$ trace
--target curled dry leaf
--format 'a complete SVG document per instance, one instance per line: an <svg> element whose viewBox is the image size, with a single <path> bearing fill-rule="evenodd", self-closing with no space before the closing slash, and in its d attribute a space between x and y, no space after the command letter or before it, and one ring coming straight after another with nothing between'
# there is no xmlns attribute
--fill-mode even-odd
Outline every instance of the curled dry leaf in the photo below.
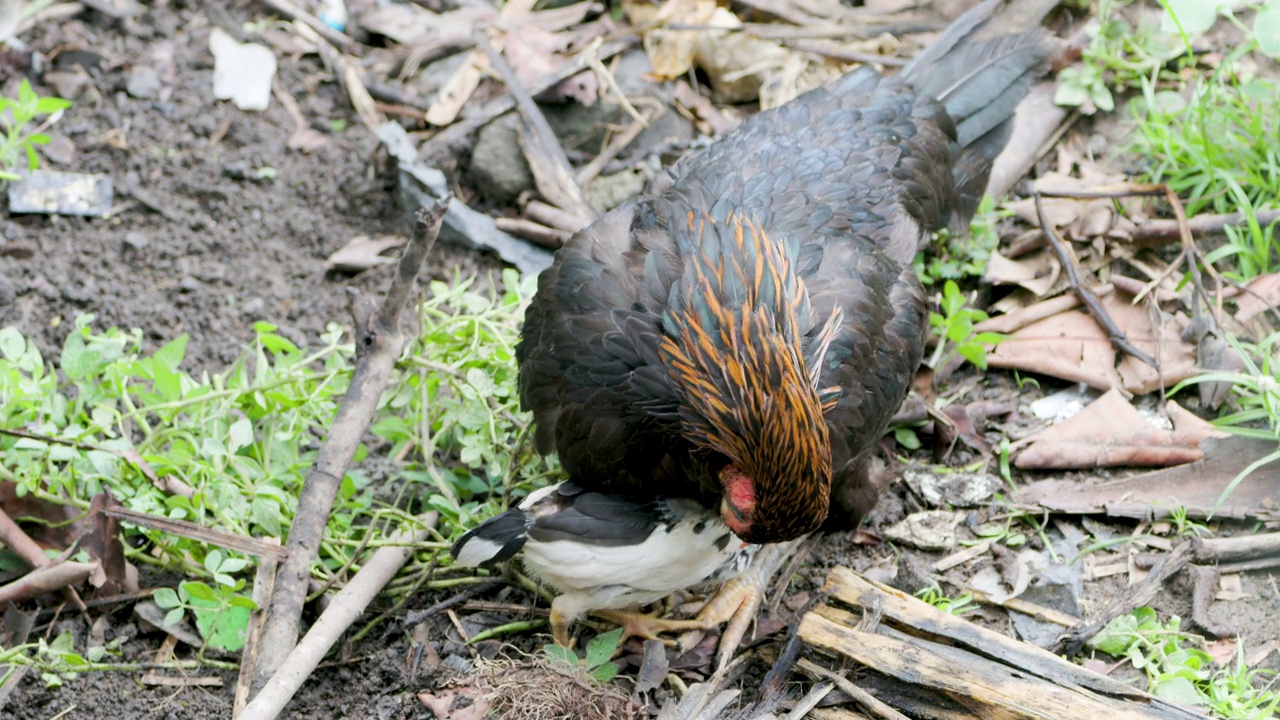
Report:
<svg viewBox="0 0 1280 720"><path fill-rule="evenodd" d="M1247 323L1258 315L1280 305L1280 273L1272 273L1256 277L1248 283L1245 293L1238 297L1235 318L1242 323Z"/></svg>
<svg viewBox="0 0 1280 720"><path fill-rule="evenodd" d="M1045 249L1014 259L1010 259L997 252L991 255L983 280L988 283L999 285L1015 284L1025 288L1038 297L1043 297L1054 287L1061 275L1061 265L1056 257L1051 251Z"/></svg>
<svg viewBox="0 0 1280 720"><path fill-rule="evenodd" d="M326 271L332 271L357 273L380 264L392 263L394 259L381 256L383 251L405 244L405 239L398 236L381 236L376 239L361 235L355 237L326 259L325 267Z"/></svg>
<svg viewBox="0 0 1280 720"><path fill-rule="evenodd" d="M441 720L483 720L490 708L490 703L485 699L483 692L473 687L464 687L446 689L438 693L418 693L417 698L435 717Z"/></svg>
<svg viewBox="0 0 1280 720"><path fill-rule="evenodd" d="M1116 390L1111 390L1073 417L1055 425L1030 438L1030 444L1015 456L1014 465L1022 469L1071 469L1124 466L1160 467L1197 461L1205 456L1199 445L1207 437L1221 437L1226 435L1170 401L1167 408L1175 429L1163 429L1143 416Z"/></svg>

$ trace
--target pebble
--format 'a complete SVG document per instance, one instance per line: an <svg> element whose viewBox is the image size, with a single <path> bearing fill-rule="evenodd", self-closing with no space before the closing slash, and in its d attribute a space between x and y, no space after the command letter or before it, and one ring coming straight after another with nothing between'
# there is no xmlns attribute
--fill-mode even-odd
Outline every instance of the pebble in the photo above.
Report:
<svg viewBox="0 0 1280 720"><path fill-rule="evenodd" d="M187 293L194 292L200 288L200 282L194 277L190 275L185 275L179 280L178 287L181 292Z"/></svg>
<svg viewBox="0 0 1280 720"><path fill-rule="evenodd" d="M130 72L126 81L126 91L133 97L139 99L153 99L158 96L161 86L161 81L158 73L154 68L147 66L136 66Z"/></svg>
<svg viewBox="0 0 1280 720"><path fill-rule="evenodd" d="M265 301L261 298L255 297L244 302L241 307L241 311L243 315L253 317L261 317L266 307Z"/></svg>
<svg viewBox="0 0 1280 720"><path fill-rule="evenodd" d="M126 233L124 237L124 245L135 250L141 250L147 247L151 241L148 235L140 231L133 230Z"/></svg>

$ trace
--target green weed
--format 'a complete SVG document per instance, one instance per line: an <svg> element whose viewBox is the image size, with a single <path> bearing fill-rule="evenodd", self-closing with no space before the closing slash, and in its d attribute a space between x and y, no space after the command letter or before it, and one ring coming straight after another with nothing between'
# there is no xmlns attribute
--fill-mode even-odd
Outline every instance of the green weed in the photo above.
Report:
<svg viewBox="0 0 1280 720"><path fill-rule="evenodd" d="M618 667L610 661L621 642L623 629L618 628L597 636L588 643L585 656L580 659L572 649L552 644L543 647L544 654L553 661L563 663L573 667L582 667L590 677L601 683L607 683L617 675Z"/></svg>
<svg viewBox="0 0 1280 720"><path fill-rule="evenodd" d="M1000 239L997 227L999 220L1010 215L1009 211L997 207L995 199L989 195L984 195L969 226L968 233L954 234L945 229L940 231L927 252L918 253L914 260L917 275L927 287L942 281L978 278L984 274L992 253L998 245Z"/></svg>
<svg viewBox="0 0 1280 720"><path fill-rule="evenodd" d="M1242 649L1238 647L1235 666L1231 669L1214 669L1212 658L1201 648L1199 638L1181 631L1179 617L1171 617L1167 623L1161 623L1153 609L1142 607L1112 620L1105 629L1090 641L1091 646L1107 654L1128 659L1132 666L1145 674L1150 692L1170 702L1210 707L1217 716L1234 720L1259 720L1272 717L1276 708L1280 706L1280 697L1268 688L1258 688L1256 682L1263 672L1250 670L1244 666Z"/></svg>
<svg viewBox="0 0 1280 720"><path fill-rule="evenodd" d="M940 312L931 312L929 318L931 329L939 338L935 351L928 364L935 369L941 367L956 353L984 371L987 367L987 348L1007 339L1005 335L992 332L975 332L973 325L989 318L985 312L967 306L968 300L960 291L955 281L947 279L940 300Z"/></svg>
<svg viewBox="0 0 1280 720"><path fill-rule="evenodd" d="M0 329L0 428L21 430L26 437L0 436L0 480L13 483L18 494L86 509L91 498L106 489L129 509L192 521L244 535L281 537L293 521L297 494L349 380L354 353L340 326L331 325L313 349L302 350L261 322L246 353L224 371L193 376L180 368L186 352L186 336L145 351L141 331L95 330L92 315L74 321L55 370L35 346L13 328ZM533 283L507 272L504 292L475 293L467 282L434 283L417 313L418 334L406 349L371 427L372 448L361 445L340 489L313 572L320 583L334 582L379 544L387 522L404 522L411 507L423 504L441 510L437 541L424 548L424 566L412 565L387 590L392 597L406 598L421 589L473 581L448 568L425 572L445 542L504 508L508 483L517 497L555 470L522 441L529 421L518 409L513 350ZM126 544L128 559L167 568L193 579L156 594L172 623L189 611L209 645L233 647L252 603L242 594L248 562L196 541L145 528L126 526L126 536L143 536L146 542ZM372 453L403 459L403 470L387 483L374 483L361 462Z"/></svg>
<svg viewBox="0 0 1280 720"><path fill-rule="evenodd" d="M21 177L13 171L18 167L21 156L25 155L27 170L35 170L40 162L35 148L49 143L51 139L46 132L59 118L62 112L71 105L70 101L55 97L41 97L31 87L28 81L24 79L19 86L17 99L0 97L0 181L11 181ZM32 129L31 124L43 116L43 120Z"/></svg>
<svg viewBox="0 0 1280 720"><path fill-rule="evenodd" d="M916 592L915 596L932 606L950 614L960 616L974 611L979 608L974 602L972 594L967 593L955 598L951 598L944 594L936 582L931 585Z"/></svg>

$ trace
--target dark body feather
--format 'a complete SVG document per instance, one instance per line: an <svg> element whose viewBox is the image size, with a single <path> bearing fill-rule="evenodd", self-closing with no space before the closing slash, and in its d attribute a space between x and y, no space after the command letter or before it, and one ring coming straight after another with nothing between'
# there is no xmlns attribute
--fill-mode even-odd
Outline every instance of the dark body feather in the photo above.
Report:
<svg viewBox="0 0 1280 720"><path fill-rule="evenodd" d="M557 453L571 478L583 487L601 492L692 497L714 506L724 492L717 475L738 448L727 436L757 438L756 454L807 441L829 463L834 520L855 523L876 499L868 489L863 459L901 402L923 352L927 302L909 262L935 229L966 224L985 187L992 160L1005 145L1013 110L1043 66L1048 47L1040 30L980 41L968 40L1002 4L989 0L956 23L914 66L892 79L865 67L774 110L758 113L698 155L685 158L641 195L574 235L540 278L517 352L522 405L534 414L538 450ZM735 384L786 382L789 367L809 376L825 417L796 417L791 395L742 395ZM780 524L772 537L745 537L754 543L784 540L814 528L810 521ZM753 424L727 406L757 398L769 420ZM767 500L782 506L793 500L787 488L772 488ZM803 475L816 468L786 466L785 471Z"/></svg>

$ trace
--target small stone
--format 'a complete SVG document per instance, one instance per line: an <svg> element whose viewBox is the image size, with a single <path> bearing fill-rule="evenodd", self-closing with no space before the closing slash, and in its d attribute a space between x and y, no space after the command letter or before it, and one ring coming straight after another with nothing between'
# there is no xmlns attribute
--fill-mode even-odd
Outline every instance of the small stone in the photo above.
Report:
<svg viewBox="0 0 1280 720"><path fill-rule="evenodd" d="M16 290L13 284L4 275L0 274L0 306L6 306L11 304L14 300L16 296Z"/></svg>
<svg viewBox="0 0 1280 720"><path fill-rule="evenodd" d="M189 293L194 292L200 288L200 282L194 277L190 275L187 275L180 279L178 286L179 290L185 293Z"/></svg>
<svg viewBox="0 0 1280 720"><path fill-rule="evenodd" d="M534 178L519 144L517 127L518 119L514 114L485 125L478 134L470 162L470 173L476 187L485 198L499 205L507 205L513 202L521 192L534 186Z"/></svg>
<svg viewBox="0 0 1280 720"><path fill-rule="evenodd" d="M158 96L161 86L161 80L155 69L148 66L137 66L129 73L126 83L126 91L133 97L139 99L153 99Z"/></svg>
<svg viewBox="0 0 1280 720"><path fill-rule="evenodd" d="M58 299L60 295L59 291L43 275L38 275L31 280L30 288L42 298L49 301L53 301Z"/></svg>
<svg viewBox="0 0 1280 720"><path fill-rule="evenodd" d="M136 231L128 231L125 235L123 241L126 247L136 250L141 250L145 248L149 245L150 239L144 232Z"/></svg>
<svg viewBox="0 0 1280 720"><path fill-rule="evenodd" d="M244 302L241 306L241 313L246 316L257 318L262 317L266 307L265 301L261 298L254 297Z"/></svg>

